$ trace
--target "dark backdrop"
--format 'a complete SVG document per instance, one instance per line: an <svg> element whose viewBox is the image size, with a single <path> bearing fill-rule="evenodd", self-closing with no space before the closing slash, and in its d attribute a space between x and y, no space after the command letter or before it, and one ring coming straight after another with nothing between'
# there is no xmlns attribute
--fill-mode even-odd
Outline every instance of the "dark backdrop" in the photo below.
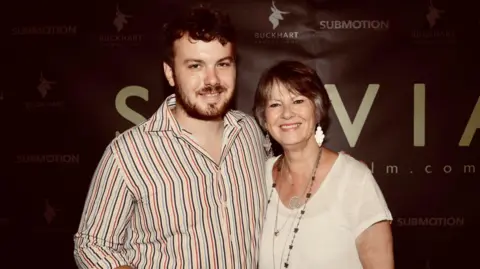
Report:
<svg viewBox="0 0 480 269"><path fill-rule="evenodd" d="M215 1L217 6L230 12L240 34L237 108L249 112L252 105L254 88L262 71L277 60L288 58L300 60L315 68L324 81L334 105L331 114L331 126L327 134L327 145L333 149L345 151L369 164L384 193L395 219L393 225L397 269L473 268L477 266L479 210L480 95L478 77L480 18L473 3L441 0L382 1L378 0L293 1L277 0L274 8L271 1L239 1ZM42 1L18 1L6 3L2 11L3 76L0 91L1 147L0 198L1 268L30 268L33 264L45 268L75 268L73 260L73 235L76 230L91 177L105 147L115 135L151 116L170 91L165 87L161 62L161 25L179 7L189 2L185 1ZM268 19L282 13L283 19ZM127 22L120 20L123 13Z"/></svg>

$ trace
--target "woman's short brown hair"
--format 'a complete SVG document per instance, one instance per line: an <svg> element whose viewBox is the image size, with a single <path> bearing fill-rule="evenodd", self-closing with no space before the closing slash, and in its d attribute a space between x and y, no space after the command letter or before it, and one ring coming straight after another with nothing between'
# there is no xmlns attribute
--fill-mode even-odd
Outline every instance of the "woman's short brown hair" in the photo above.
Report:
<svg viewBox="0 0 480 269"><path fill-rule="evenodd" d="M322 81L314 69L298 61L288 60L283 60L272 66L263 73L259 81L255 94L253 112L256 119L261 127L265 130L265 109L274 85L283 85L290 92L294 94L298 94L306 97L314 103L315 107L315 115L317 122L323 129L327 129L328 119L328 113L331 103L327 92Z"/></svg>

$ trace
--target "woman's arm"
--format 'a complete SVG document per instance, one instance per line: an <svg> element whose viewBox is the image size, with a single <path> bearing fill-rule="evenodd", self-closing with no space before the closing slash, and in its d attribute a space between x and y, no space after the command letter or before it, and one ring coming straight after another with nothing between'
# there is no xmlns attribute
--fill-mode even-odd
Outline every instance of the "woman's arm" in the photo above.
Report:
<svg viewBox="0 0 480 269"><path fill-rule="evenodd" d="M394 269L393 246L393 240L390 223L389 221L382 221L374 224L362 232L356 239L356 244L360 259L364 269Z"/></svg>

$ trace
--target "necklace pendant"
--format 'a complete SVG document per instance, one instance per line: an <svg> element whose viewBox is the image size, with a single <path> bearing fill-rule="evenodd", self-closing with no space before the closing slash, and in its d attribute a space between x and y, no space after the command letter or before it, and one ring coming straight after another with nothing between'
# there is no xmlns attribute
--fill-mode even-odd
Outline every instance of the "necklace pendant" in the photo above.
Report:
<svg viewBox="0 0 480 269"><path fill-rule="evenodd" d="M300 198L296 196L294 196L290 199L289 203L289 207L292 209L296 209L300 206L301 202L300 203Z"/></svg>
<svg viewBox="0 0 480 269"><path fill-rule="evenodd" d="M278 230L274 232L274 236L278 236L279 232Z"/></svg>

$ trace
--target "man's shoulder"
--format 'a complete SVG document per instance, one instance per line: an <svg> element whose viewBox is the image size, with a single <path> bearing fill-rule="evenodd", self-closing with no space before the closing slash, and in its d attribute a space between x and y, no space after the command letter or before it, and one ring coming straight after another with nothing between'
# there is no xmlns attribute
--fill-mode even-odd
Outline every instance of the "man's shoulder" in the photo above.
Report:
<svg viewBox="0 0 480 269"><path fill-rule="evenodd" d="M260 128L259 127L254 117L242 111L238 110L230 110L229 112L231 116L237 120L239 122L244 122L244 123L256 128Z"/></svg>
<svg viewBox="0 0 480 269"><path fill-rule="evenodd" d="M245 117L250 116L244 112L239 110L232 109L228 111L228 115L237 121L240 121L245 119Z"/></svg>
<svg viewBox="0 0 480 269"><path fill-rule="evenodd" d="M108 146L108 147L112 148L113 147L121 149L128 145L128 141L135 141L144 137L145 133L146 133L145 129L145 125L148 121L145 121L141 123L131 127L126 130L122 132L117 132L115 137L111 140Z"/></svg>

